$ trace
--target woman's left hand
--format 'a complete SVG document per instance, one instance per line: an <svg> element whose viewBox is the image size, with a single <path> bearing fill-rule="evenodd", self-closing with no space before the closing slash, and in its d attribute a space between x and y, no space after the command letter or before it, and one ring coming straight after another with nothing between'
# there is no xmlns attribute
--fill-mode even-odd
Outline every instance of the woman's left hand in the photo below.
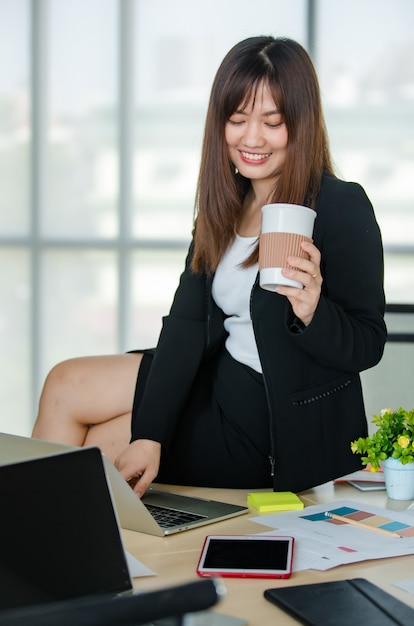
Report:
<svg viewBox="0 0 414 626"><path fill-rule="evenodd" d="M301 320L305 326L308 326L312 320L320 298L321 290L323 279L320 272L320 268L321 254L314 244L307 242L302 242L301 247L309 256L309 260L298 257L288 257L287 261L291 267L296 269L283 268L282 273L285 277L299 282L303 284L305 288L301 289L281 285L276 288L276 292L287 297L292 307L295 316Z"/></svg>

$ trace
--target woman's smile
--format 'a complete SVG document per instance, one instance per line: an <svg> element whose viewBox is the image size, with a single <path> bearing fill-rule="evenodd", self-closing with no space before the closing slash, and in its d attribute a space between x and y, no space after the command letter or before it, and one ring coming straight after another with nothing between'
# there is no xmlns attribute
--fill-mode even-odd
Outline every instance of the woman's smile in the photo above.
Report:
<svg viewBox="0 0 414 626"><path fill-rule="evenodd" d="M262 163L268 159L271 155L272 153L263 154L246 152L247 151L240 151L241 158L246 162L252 162L252 161L258 164Z"/></svg>

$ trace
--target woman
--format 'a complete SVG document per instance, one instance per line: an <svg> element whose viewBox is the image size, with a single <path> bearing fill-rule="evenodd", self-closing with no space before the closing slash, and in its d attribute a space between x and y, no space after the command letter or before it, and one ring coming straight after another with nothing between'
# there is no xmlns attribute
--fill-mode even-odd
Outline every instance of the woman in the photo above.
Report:
<svg viewBox="0 0 414 626"><path fill-rule="evenodd" d="M80 445L98 445L111 458L140 496L154 479L168 483L300 491L359 469L359 462L350 449L350 442L367 433L359 372L380 362L385 341L382 243L372 206L360 185L343 182L334 176L324 124L317 78L309 56L299 44L286 38L252 37L234 46L223 60L213 84L207 116L198 185L194 234L183 274L155 350L110 357L75 359L57 365L46 379L33 436ZM315 209L314 243L301 244L309 258L289 257L283 275L304 284L304 290L280 285L273 294L258 285L258 238L261 227L261 207L270 201L304 204Z"/></svg>

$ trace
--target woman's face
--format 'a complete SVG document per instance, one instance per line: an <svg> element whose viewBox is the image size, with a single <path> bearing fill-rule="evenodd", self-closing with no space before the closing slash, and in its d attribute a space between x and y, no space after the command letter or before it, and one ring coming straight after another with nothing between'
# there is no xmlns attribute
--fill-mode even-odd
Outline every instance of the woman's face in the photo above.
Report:
<svg viewBox="0 0 414 626"><path fill-rule="evenodd" d="M230 117L225 126L225 137L231 161L243 176L252 180L252 184L261 181L267 181L270 186L274 186L274 179L280 172L284 162L288 140L287 129L282 116L279 112L267 85L264 81L259 86L257 90L245 107L235 111Z"/></svg>

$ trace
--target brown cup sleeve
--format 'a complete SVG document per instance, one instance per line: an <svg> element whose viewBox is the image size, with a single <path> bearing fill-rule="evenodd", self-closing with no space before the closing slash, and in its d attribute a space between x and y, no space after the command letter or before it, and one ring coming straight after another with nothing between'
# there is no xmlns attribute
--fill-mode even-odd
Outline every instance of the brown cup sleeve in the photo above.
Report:
<svg viewBox="0 0 414 626"><path fill-rule="evenodd" d="M303 251L300 245L302 241L314 242L311 238L301 235L282 232L270 232L268 233L261 233L259 241L259 270L272 267L292 267L287 264L287 256L294 256L309 259L309 255Z"/></svg>

